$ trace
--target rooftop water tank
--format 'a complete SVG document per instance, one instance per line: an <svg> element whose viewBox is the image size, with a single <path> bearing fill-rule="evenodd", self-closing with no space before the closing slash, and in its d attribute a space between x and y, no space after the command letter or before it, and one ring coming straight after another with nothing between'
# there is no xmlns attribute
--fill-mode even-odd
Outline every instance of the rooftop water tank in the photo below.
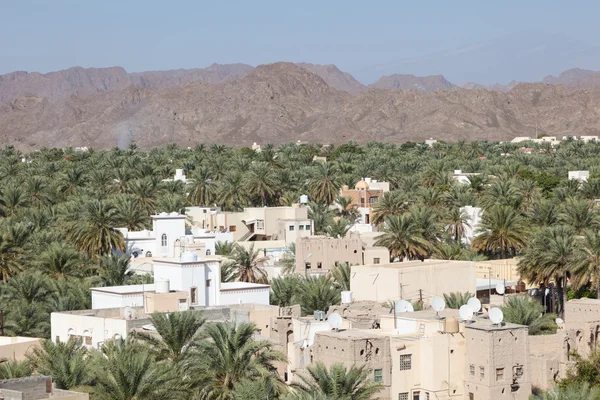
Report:
<svg viewBox="0 0 600 400"><path fill-rule="evenodd" d="M444 323L444 332L447 333L455 333L459 332L459 326L458 319L454 317L446 317Z"/></svg>
<svg viewBox="0 0 600 400"><path fill-rule="evenodd" d="M194 262L198 260L198 255L194 252L193 252L185 251L187 252L183 252L180 257L180 261L185 262Z"/></svg>
<svg viewBox="0 0 600 400"><path fill-rule="evenodd" d="M347 304L352 303L352 292L350 291L342 291L341 294L341 303L343 304Z"/></svg>
<svg viewBox="0 0 600 400"><path fill-rule="evenodd" d="M158 293L169 293L170 291L170 284L169 280L155 280L155 292Z"/></svg>

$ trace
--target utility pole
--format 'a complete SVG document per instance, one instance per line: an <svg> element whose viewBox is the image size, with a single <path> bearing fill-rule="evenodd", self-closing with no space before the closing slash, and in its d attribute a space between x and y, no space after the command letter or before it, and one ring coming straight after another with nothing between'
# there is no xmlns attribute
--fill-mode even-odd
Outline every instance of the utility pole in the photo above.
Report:
<svg viewBox="0 0 600 400"><path fill-rule="evenodd" d="M488 267L488 277L489 281L488 296L489 296L488 303L491 310L491 274L492 268L490 267Z"/></svg>

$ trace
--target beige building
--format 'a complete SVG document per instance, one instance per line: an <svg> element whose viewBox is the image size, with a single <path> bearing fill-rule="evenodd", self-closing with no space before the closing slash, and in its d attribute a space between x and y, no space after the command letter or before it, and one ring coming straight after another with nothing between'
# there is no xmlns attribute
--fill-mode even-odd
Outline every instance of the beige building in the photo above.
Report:
<svg viewBox="0 0 600 400"><path fill-rule="evenodd" d="M40 400L60 397L61 400L89 400L89 395L86 393L81 393L72 391L56 389L53 384L51 376L32 376L16 379L0 380L0 399L7 400Z"/></svg>
<svg viewBox="0 0 600 400"><path fill-rule="evenodd" d="M233 233L233 240L237 242L246 241L282 240L288 245L295 242L298 237L310 236L313 231L312 221L308 217L308 208L296 204L290 207L262 207L246 208L241 212L223 212L218 208L189 207L186 214L191 217L196 227L213 231L228 232Z"/></svg>
<svg viewBox="0 0 600 400"><path fill-rule="evenodd" d="M300 238L296 241L296 273L323 274L327 273L338 263L348 263L352 265L374 264L385 263L389 261L389 252L387 248L379 247L374 247L364 248L364 244L357 234L351 234L343 238L332 238L324 236L315 236Z"/></svg>
<svg viewBox="0 0 600 400"><path fill-rule="evenodd" d="M351 283L352 297L354 301L369 301L384 302L389 300L408 299L429 298L433 296L441 296L445 293L456 292L476 293L476 284L475 263L467 261L428 260L421 261L411 261L405 262L352 266Z"/></svg>
<svg viewBox="0 0 600 400"><path fill-rule="evenodd" d="M531 390L527 327L509 324L494 327L487 318L477 317L468 324L458 320L458 310L444 310L437 315L432 311L421 311L394 315L386 312L378 317L379 323L377 329L357 328L356 323L350 320L344 320L344 326L351 326L336 332L330 329L315 329L313 342L302 349L310 354L301 359L304 365L296 364L292 366L293 373L303 373L308 359L312 362L321 362L328 366L339 362L348 367L355 365L367 365L374 381L382 383L384 389L375 397L383 399L421 400L444 399L527 399ZM352 318L358 316L360 312L357 308ZM293 335L302 334L294 330ZM381 311L374 307L373 312ZM322 321L313 321L316 325Z"/></svg>
<svg viewBox="0 0 600 400"><path fill-rule="evenodd" d="M38 346L43 339L30 337L12 337L0 336L0 359L17 360L22 360L26 359L25 354L31 349Z"/></svg>
<svg viewBox="0 0 600 400"><path fill-rule="evenodd" d="M340 196L345 197L350 197L352 201L349 207L370 207L382 197L384 193L389 192L390 188L390 184L387 182L380 182L376 180L372 180L371 178L365 178L356 183L354 189L350 189L347 185L343 186L340 192ZM369 225L370 221L363 221L365 223Z"/></svg>

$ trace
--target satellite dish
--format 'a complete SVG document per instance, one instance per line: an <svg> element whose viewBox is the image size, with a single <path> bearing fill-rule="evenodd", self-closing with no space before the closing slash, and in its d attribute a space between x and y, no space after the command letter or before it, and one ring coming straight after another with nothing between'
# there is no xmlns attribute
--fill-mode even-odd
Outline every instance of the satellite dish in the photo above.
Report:
<svg viewBox="0 0 600 400"><path fill-rule="evenodd" d="M501 309L496 307L491 309L489 313L489 317L490 321L494 324L501 324L503 320L503 313Z"/></svg>
<svg viewBox="0 0 600 400"><path fill-rule="evenodd" d="M472 319L474 312L472 308L468 305L462 305L459 310L459 314L460 318L464 321L469 321Z"/></svg>
<svg viewBox="0 0 600 400"><path fill-rule="evenodd" d="M495 289L497 294L503 295L505 292L505 288L503 284L502 283L498 283Z"/></svg>
<svg viewBox="0 0 600 400"><path fill-rule="evenodd" d="M328 316L328 323L331 328L336 330L337 331L340 327L342 323L342 318L340 314L336 312L333 313Z"/></svg>
<svg viewBox="0 0 600 400"><path fill-rule="evenodd" d="M475 297L468 299L467 305L473 310L473 311L476 315L481 309L481 304L480 300Z"/></svg>
<svg viewBox="0 0 600 400"><path fill-rule="evenodd" d="M562 326L564 324L564 320L560 318L556 318L555 321L558 326Z"/></svg>
<svg viewBox="0 0 600 400"><path fill-rule="evenodd" d="M443 298L437 296L432 298L431 303L432 309L438 313L441 311L443 311L445 308L445 302Z"/></svg>
<svg viewBox="0 0 600 400"><path fill-rule="evenodd" d="M414 308L412 304L406 300L399 300L395 302L395 310L397 313L414 312Z"/></svg>
<svg viewBox="0 0 600 400"><path fill-rule="evenodd" d="M544 294L546 296L550 293L550 289L546 288Z"/></svg>

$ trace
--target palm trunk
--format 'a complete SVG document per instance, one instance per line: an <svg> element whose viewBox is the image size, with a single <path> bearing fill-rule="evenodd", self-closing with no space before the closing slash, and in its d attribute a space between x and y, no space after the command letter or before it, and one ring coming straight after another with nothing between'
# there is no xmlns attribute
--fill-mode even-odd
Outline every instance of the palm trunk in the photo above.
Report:
<svg viewBox="0 0 600 400"><path fill-rule="evenodd" d="M560 300L560 312L558 313L560 317L564 320L565 316L565 308L567 300L567 292L566 288L567 280L567 275L566 270L564 273L563 271L563 275L558 281L557 285L559 292Z"/></svg>
<svg viewBox="0 0 600 400"><path fill-rule="evenodd" d="M596 274L596 298L599 299L600 299L600 271L597 271Z"/></svg>

